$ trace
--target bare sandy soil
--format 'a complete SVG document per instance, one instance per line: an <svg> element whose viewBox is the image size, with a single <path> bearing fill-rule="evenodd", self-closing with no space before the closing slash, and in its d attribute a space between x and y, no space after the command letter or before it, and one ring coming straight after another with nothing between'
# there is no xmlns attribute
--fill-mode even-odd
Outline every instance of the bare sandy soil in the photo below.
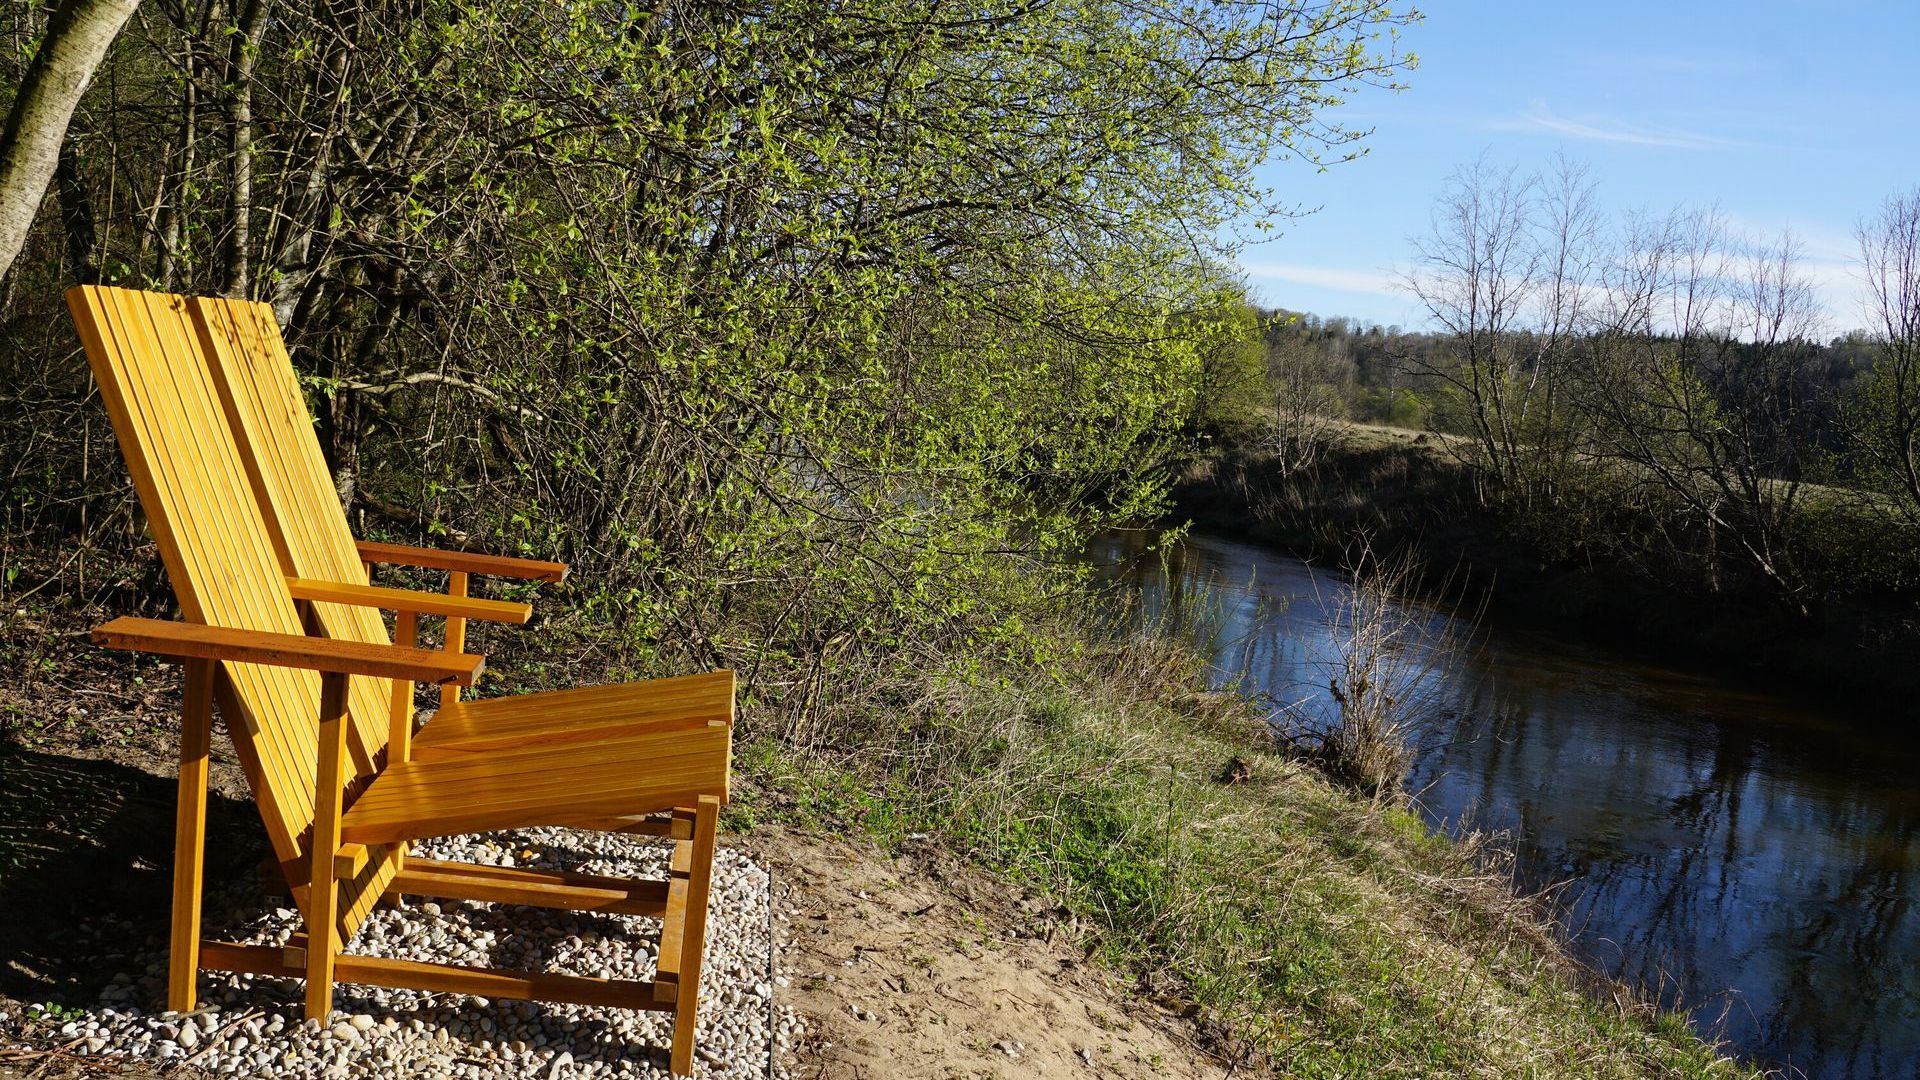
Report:
<svg viewBox="0 0 1920 1080"><path fill-rule="evenodd" d="M777 991L804 1016L808 1030L787 1070L798 1080L979 1077L1210 1077L1224 1074L1192 1045L1192 1026L1143 1001L1108 973L1084 964L1071 924L1060 921L1051 905L967 868L930 846L893 858L845 841L779 831L754 835L749 843L774 874L774 906L784 944L778 963L791 984Z"/></svg>

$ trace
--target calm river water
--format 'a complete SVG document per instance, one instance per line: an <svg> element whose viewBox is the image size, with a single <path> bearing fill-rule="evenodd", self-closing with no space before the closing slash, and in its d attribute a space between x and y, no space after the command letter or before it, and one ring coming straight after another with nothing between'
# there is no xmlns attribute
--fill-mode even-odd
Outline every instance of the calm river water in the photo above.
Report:
<svg viewBox="0 0 1920 1080"><path fill-rule="evenodd" d="M1483 625L1465 655L1432 682L1433 698L1415 733L1417 759L1410 785L1431 821L1508 833L1522 883L1530 889L1559 885L1577 950L1609 972L1655 989L1759 1062L1822 1077L1920 1076L1920 754L1899 730L1880 730L1859 712L1740 689L1734 682L1580 642L1576 625L1561 634ZM1261 547L1199 534L1160 557L1141 557L1147 536L1128 532L1101 540L1093 555L1140 594L1144 611L1180 610L1222 672L1266 700L1323 714L1334 638L1331 621L1346 588L1343 577ZM1428 609L1420 615L1443 628L1449 615Z"/></svg>

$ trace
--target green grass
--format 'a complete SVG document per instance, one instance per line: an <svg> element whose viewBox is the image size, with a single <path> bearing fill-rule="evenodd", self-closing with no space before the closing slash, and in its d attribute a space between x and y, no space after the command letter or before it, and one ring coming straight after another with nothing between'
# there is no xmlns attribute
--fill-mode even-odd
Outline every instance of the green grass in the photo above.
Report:
<svg viewBox="0 0 1920 1080"><path fill-rule="evenodd" d="M1104 961L1191 1001L1229 1033L1226 1050L1289 1076L1724 1077L1750 1074L1694 1036L1682 1022L1643 1006L1603 1003L1534 910L1461 848L1404 810L1362 800L1301 766L1258 749L1257 722L1234 698L1189 692L1194 673L1137 651L1108 657L1104 671L1062 686L949 686L854 752L798 758L769 741L746 747L737 762L749 789L733 819L745 828L768 816L853 821L884 844L931 833L992 872L1050 894L1093 930L1088 944ZM1252 763L1252 780L1227 787L1214 779L1234 755Z"/></svg>

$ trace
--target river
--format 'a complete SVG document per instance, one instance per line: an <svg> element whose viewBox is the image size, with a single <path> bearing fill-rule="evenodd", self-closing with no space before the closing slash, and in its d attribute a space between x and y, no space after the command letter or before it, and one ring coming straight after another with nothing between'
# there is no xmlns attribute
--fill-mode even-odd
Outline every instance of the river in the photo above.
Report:
<svg viewBox="0 0 1920 1080"><path fill-rule="evenodd" d="M1596 966L1694 1012L1695 1025L1758 1063L1839 1079L1920 1075L1920 874L1920 757L1909 734L1850 709L1744 689L1737 682L1581 641L1577 625L1548 631L1494 623L1479 626L1454 661L1431 675L1412 734L1415 756L1409 787L1430 822L1454 832L1465 827L1504 833L1522 888L1558 888L1575 951ZM1094 557L1136 592L1146 613L1166 614L1213 657L1223 683L1231 679L1264 702L1324 718L1346 578L1260 546L1200 534L1146 558L1146 533L1115 533L1095 545ZM1413 613L1435 631L1465 630L1444 610L1422 606Z"/></svg>

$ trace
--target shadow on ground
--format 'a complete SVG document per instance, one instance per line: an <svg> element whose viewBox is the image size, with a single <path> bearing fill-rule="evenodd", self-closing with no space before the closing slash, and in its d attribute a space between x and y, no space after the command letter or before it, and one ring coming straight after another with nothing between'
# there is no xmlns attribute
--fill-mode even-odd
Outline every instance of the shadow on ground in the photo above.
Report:
<svg viewBox="0 0 1920 1080"><path fill-rule="evenodd" d="M91 1003L131 954L150 953L166 937L170 904L175 780L124 765L21 748L0 740L0 994L22 1002ZM213 792L208 807L208 878L253 872L266 847L252 805Z"/></svg>

